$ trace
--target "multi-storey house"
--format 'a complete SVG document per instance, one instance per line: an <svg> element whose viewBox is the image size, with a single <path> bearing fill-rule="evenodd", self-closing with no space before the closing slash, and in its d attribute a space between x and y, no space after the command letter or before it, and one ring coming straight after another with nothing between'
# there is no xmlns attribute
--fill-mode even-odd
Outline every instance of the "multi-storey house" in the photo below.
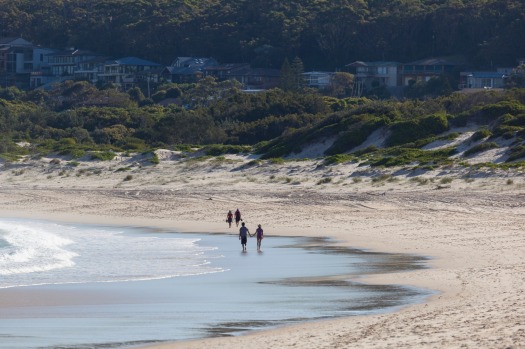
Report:
<svg viewBox="0 0 525 349"><path fill-rule="evenodd" d="M98 76L105 83L111 83L116 85L125 90L132 88L138 83L142 81L148 82L158 82L163 67L157 63L135 57L126 57L120 59L107 61L104 66L104 72Z"/></svg>
<svg viewBox="0 0 525 349"><path fill-rule="evenodd" d="M194 83L204 77L204 68L220 65L215 59L211 58L185 57L177 57L170 66L164 68L162 75L165 80L176 83Z"/></svg>
<svg viewBox="0 0 525 349"><path fill-rule="evenodd" d="M6 87L9 86L16 86L20 88L28 88L30 85L30 78L31 72L40 70L47 65L47 56L55 50L33 45L31 42L21 38L0 38L0 86Z"/></svg>
<svg viewBox="0 0 525 349"><path fill-rule="evenodd" d="M403 64L402 67L402 86L409 86L412 82L429 81L430 79L448 74L452 75L457 74L459 69L464 66L463 60L459 58L429 58L425 59Z"/></svg>

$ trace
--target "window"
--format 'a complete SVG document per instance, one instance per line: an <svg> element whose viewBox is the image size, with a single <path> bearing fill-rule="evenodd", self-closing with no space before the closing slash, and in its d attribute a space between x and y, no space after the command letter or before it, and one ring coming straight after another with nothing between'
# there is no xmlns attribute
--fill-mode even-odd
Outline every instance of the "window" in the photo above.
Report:
<svg viewBox="0 0 525 349"><path fill-rule="evenodd" d="M481 86L484 87L492 87L492 80L489 78L482 78L481 81Z"/></svg>

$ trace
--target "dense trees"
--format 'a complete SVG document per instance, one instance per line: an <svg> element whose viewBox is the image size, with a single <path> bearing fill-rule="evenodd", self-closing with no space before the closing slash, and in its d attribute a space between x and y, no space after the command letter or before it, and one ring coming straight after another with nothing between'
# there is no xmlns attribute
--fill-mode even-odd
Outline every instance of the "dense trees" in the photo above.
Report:
<svg viewBox="0 0 525 349"><path fill-rule="evenodd" d="M86 82L65 82L48 91L21 91L15 88L0 89L0 151L12 151L15 141L27 140L47 144L53 140L64 146L101 146L140 150L151 147L217 143L258 145L269 156L282 156L311 142L331 137L338 138L328 152L336 155L350 150L380 127L387 127L391 135L390 144L410 149L451 127L469 122L488 123L492 137L516 137L515 159L525 154L525 116L525 93L520 89L470 95L450 94L457 82L446 76L409 86L405 97L421 97L425 100L383 101L345 98L352 83L353 75L338 72L325 96L304 89L301 74L304 70L335 70L355 60L388 60L406 62L430 56L463 55L473 65L481 69L504 65L515 66L517 58L525 58L525 3L521 0L288 0L0 0L0 37L19 36L42 46L55 48L78 47L117 57L132 55L168 64L177 56L212 56L223 62L250 62L255 67L274 67L282 71L281 88L255 94L242 93L234 81L218 82L209 77L195 84L158 86L151 96L136 88L123 92L111 86L93 86ZM522 65L509 82L510 87L525 87L525 69ZM369 95L381 98L388 97L386 91L378 88ZM157 104L167 98L177 103L165 106Z"/></svg>
<svg viewBox="0 0 525 349"><path fill-rule="evenodd" d="M460 54L482 68L497 65L515 65L517 58L525 57L525 17L525 3L520 0L393 0L389 1L369 0L340 0L336 1L306 0L277 1L273 0L79 0L0 0L0 36L22 36L36 44L54 48L74 47L88 49L117 57L135 55L165 64L170 63L174 57L191 55L212 56L224 62L251 62L254 66L280 68L285 58L301 57L307 70L334 70L356 60L391 60L406 62L430 56Z"/></svg>

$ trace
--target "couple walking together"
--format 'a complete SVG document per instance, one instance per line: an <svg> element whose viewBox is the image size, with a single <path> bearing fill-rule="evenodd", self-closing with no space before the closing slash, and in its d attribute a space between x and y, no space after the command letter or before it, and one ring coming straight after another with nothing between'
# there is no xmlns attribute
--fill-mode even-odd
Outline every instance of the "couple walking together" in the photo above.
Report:
<svg viewBox="0 0 525 349"><path fill-rule="evenodd" d="M261 244L263 237L263 230L261 226L261 224L259 224L254 234L250 234L249 229L246 227L244 222L243 222L239 231L239 239L241 240L241 244L243 249L243 252L246 252L246 247L248 234L251 237L256 236L257 238L257 251L261 251Z"/></svg>
<svg viewBox="0 0 525 349"><path fill-rule="evenodd" d="M239 231L239 240L241 240L242 247L244 253L246 250L247 239L248 235L252 237L256 235L257 237L257 251L261 251L261 244L263 237L263 230L260 224L252 236L249 231L244 222L242 222L241 227ZM227 213L226 223L228 223L230 228L231 228L234 216L237 228L242 220L241 217L241 213L238 208L233 214L231 210Z"/></svg>
<svg viewBox="0 0 525 349"><path fill-rule="evenodd" d="M241 216L239 209L238 208L235 212L235 220L237 228L239 226L239 222L242 221ZM231 210L230 210L227 215L227 217L226 222L229 223L229 227L231 228L234 215Z"/></svg>

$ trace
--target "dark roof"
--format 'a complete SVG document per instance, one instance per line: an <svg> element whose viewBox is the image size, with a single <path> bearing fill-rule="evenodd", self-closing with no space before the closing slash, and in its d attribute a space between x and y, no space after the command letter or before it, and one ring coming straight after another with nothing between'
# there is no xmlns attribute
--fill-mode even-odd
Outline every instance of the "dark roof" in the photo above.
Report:
<svg viewBox="0 0 525 349"><path fill-rule="evenodd" d="M122 65L143 66L161 66L160 64L150 61L142 59L135 57L125 57L113 61L109 63Z"/></svg>
<svg viewBox="0 0 525 349"><path fill-rule="evenodd" d="M206 70L215 71L226 71L240 69L245 69L249 68L249 64L247 63L227 63L229 64L225 64L207 67L205 68Z"/></svg>
<svg viewBox="0 0 525 349"><path fill-rule="evenodd" d="M304 72L303 75L333 75L334 73L335 72L319 71L310 71L308 72Z"/></svg>
<svg viewBox="0 0 525 349"><path fill-rule="evenodd" d="M471 76L475 78L501 78L505 77L505 74L500 72L472 72L467 76Z"/></svg>
<svg viewBox="0 0 525 349"><path fill-rule="evenodd" d="M168 66L170 67L166 67L166 68L170 74L175 75L192 75L196 73L200 72L203 70L199 67L176 67Z"/></svg>
<svg viewBox="0 0 525 349"><path fill-rule="evenodd" d="M213 58L190 57L178 57L172 62L171 66L179 68L184 68L184 67L188 68L203 67L207 66L218 65L219 63Z"/></svg>
<svg viewBox="0 0 525 349"><path fill-rule="evenodd" d="M250 70L249 70L247 74L247 75L252 76L258 76L275 77L279 77L280 75L280 70L276 69L264 68L254 68Z"/></svg>
<svg viewBox="0 0 525 349"><path fill-rule="evenodd" d="M51 53L47 54L49 56L92 56L94 57L103 55L96 53L86 50L75 49L71 49L69 50L64 50Z"/></svg>
<svg viewBox="0 0 525 349"><path fill-rule="evenodd" d="M464 63L464 59L460 57L434 57L430 58L427 58L403 64L406 65L445 65L452 66L463 65Z"/></svg>
<svg viewBox="0 0 525 349"><path fill-rule="evenodd" d="M379 61L371 62L358 61L351 63L346 65L346 66L351 67L357 67L376 66L397 66L401 64L402 63L391 61Z"/></svg>
<svg viewBox="0 0 525 349"><path fill-rule="evenodd" d="M20 40L22 42L18 45L28 46L32 46L34 45L30 42L22 38L18 37L6 37L4 38L0 38L0 45L8 45L13 44L14 41Z"/></svg>

